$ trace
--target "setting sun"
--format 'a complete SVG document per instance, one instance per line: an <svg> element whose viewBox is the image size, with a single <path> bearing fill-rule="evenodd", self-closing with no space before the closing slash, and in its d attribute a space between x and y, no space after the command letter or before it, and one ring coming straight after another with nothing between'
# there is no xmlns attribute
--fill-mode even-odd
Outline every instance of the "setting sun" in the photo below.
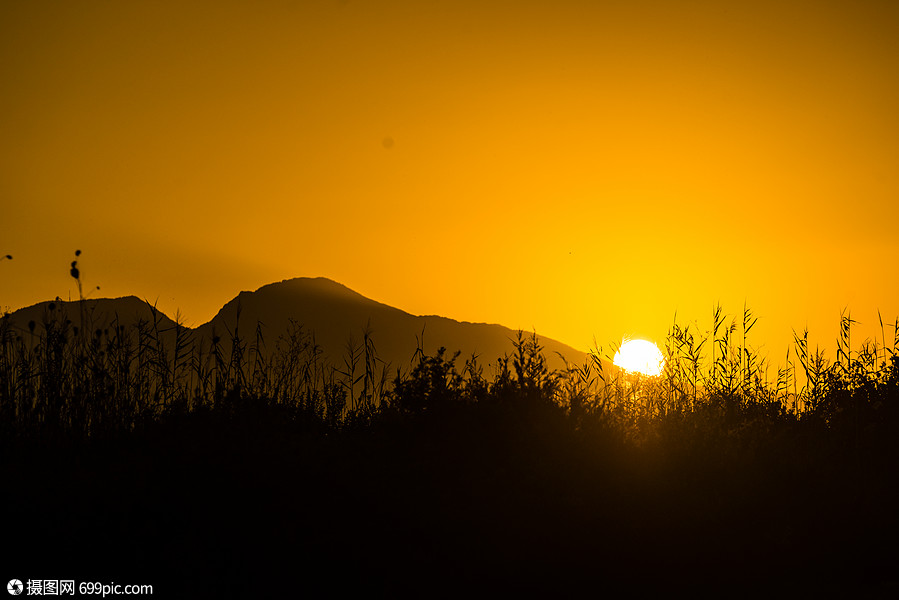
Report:
<svg viewBox="0 0 899 600"><path fill-rule="evenodd" d="M625 341L614 357L613 364L630 372L634 372L649 376L658 376L664 367L664 359L662 353L654 343L639 339Z"/></svg>

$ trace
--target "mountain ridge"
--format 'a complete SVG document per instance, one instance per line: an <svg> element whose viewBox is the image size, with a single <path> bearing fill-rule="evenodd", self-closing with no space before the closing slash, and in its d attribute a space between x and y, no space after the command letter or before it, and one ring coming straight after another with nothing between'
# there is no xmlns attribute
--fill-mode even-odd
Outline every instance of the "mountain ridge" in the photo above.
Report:
<svg viewBox="0 0 899 600"><path fill-rule="evenodd" d="M314 334L326 360L338 365L349 341L356 343L368 331L381 360L393 366L409 365L419 345L426 354L433 355L443 346L451 355L458 351L462 357L479 356L479 364L486 365L513 353L517 331L499 324L462 321L438 315L416 315L367 297L340 283L324 277L296 277L264 285L252 291L243 290L225 303L209 321L195 327L184 327L199 338L210 340L215 336L229 346L233 333L245 340L254 339L259 322L269 343L297 325ZM156 326L161 332L175 328L176 321L153 307L148 301L130 295L117 298L86 299L82 301L46 301L14 311L8 315L12 325L24 333L30 320L39 325L47 318L50 304L58 304L54 309L66 313L73 324L80 324L81 313L91 316L91 326L103 330L116 320L125 325L156 319ZM556 340L538 336L550 368L560 369L566 367L559 355L574 363L582 363L587 354Z"/></svg>

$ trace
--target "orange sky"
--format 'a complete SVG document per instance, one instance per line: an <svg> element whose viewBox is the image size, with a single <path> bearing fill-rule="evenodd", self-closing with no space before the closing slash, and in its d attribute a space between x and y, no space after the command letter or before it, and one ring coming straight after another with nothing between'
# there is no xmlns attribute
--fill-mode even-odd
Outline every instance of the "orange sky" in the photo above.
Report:
<svg viewBox="0 0 899 600"><path fill-rule="evenodd" d="M67 269L77 247L86 286L100 285L102 296L140 295L198 325L238 292L294 276L325 276L405 311L523 327L585 349L595 335L603 345L629 334L661 339L675 315L707 328L715 301L736 314L746 301L760 318L752 341L781 357L792 329L810 325L813 341L831 348L843 306L867 326L899 315L898 237L899 207L899 4L888 2L490 2L332 0L324 2L6 2L0 8L0 253L16 257L0 263L0 308L13 309L56 296L77 295Z"/></svg>

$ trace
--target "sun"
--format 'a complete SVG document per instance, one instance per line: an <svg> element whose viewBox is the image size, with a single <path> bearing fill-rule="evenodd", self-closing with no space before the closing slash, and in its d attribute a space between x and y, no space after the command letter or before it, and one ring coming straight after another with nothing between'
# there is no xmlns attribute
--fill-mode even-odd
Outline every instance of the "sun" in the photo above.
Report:
<svg viewBox="0 0 899 600"><path fill-rule="evenodd" d="M664 358L658 347L652 342L640 339L632 339L624 342L614 357L613 364L628 371L650 376L660 375L664 367Z"/></svg>

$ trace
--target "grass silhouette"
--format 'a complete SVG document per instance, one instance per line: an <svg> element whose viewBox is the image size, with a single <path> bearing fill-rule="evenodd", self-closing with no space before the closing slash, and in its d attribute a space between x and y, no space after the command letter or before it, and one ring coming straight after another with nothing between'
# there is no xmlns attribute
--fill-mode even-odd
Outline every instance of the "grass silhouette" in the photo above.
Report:
<svg viewBox="0 0 899 600"><path fill-rule="evenodd" d="M94 579L133 577L173 596L359 591L372 595L454 595L460 593L599 593L625 584L630 591L725 588L785 593L820 589L888 593L895 588L899 447L899 335L851 348L851 315L844 313L835 361L808 347L808 332L796 333L785 364L768 380L768 363L748 345L755 318L748 309L729 322L721 307L714 308L710 332L674 324L664 344L665 371L651 378L608 368L609 355L597 346L584 364L550 371L537 334L518 333L508 355L486 369L475 356L417 351L406 370L380 362L370 331L347 343L341 365L325 364L313 333L297 322L270 341L260 323L252 340L239 338L237 324L209 340L196 339L178 320L167 326L154 308L150 319L98 328L84 301L51 303L41 320L22 330L0 317L0 473L15 486L3 498L16 555L9 565L27 574L39 569Z"/></svg>

